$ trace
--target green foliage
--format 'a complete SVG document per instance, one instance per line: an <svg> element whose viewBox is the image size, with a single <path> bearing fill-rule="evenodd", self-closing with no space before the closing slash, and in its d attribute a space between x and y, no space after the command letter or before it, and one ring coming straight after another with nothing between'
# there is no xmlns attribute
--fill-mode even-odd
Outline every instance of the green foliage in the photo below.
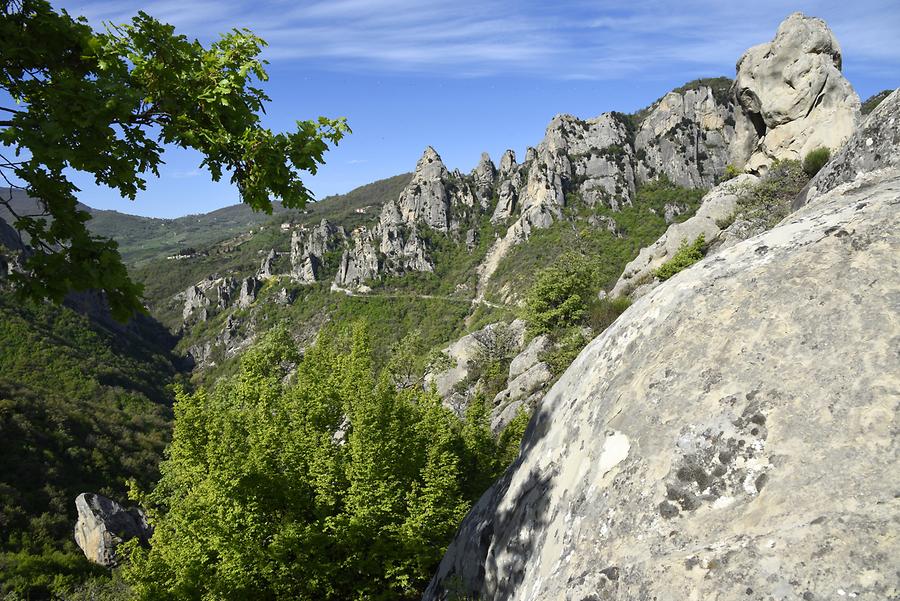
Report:
<svg viewBox="0 0 900 601"><path fill-rule="evenodd" d="M808 177L811 178L816 175L819 171L828 161L830 159L831 153L830 149L826 147L820 147L811 151L804 157L803 164L803 170Z"/></svg>
<svg viewBox="0 0 900 601"><path fill-rule="evenodd" d="M527 243L515 246L500 263L487 289L487 298L498 298L508 290L529 290L542 270L557 263L567 251L581 256L592 267L591 295L611 287L623 271L625 265L635 257L641 249L657 240L668 226L664 217L666 204L678 204L684 211L675 218L680 222L695 214L705 190L681 188L664 178L645 183L638 188L631 205L621 206L617 211L605 206L586 206L579 200L569 207L571 221L559 220L548 228L532 232ZM592 217L613 219L617 232L610 232L604 226L592 225L588 222Z"/></svg>
<svg viewBox="0 0 900 601"><path fill-rule="evenodd" d="M726 181L734 178L743 173L743 171L732 164L727 164L724 171L720 181Z"/></svg>
<svg viewBox="0 0 900 601"><path fill-rule="evenodd" d="M73 541L74 499L80 492L93 491L124 501L130 478L147 487L155 480L163 448L168 440L171 415L166 387L177 376L165 345L135 322L128 331L111 332L68 309L46 304L17 304L5 293L0 293L0 596L13 590L32 599L44 598L78 584L100 570L88 563Z"/></svg>
<svg viewBox="0 0 900 601"><path fill-rule="evenodd" d="M694 241L690 242L686 239L683 239L678 249L672 257L661 265L653 274L661 280L666 280L701 260L705 254L706 246L705 236L701 233Z"/></svg>
<svg viewBox="0 0 900 601"><path fill-rule="evenodd" d="M484 401L473 403L463 422L442 405L437 395L418 386L396 387L393 366L376 374L369 334L362 325L324 330L300 360L286 331L274 329L256 348L246 354L236 375L222 381L210 392L178 393L174 434L158 486L141 500L150 509L155 529L149 550L133 545L125 574L138 599L417 599L466 511L505 465L498 463L520 439L512 431L496 443L490 433Z"/></svg>
<svg viewBox="0 0 900 601"><path fill-rule="evenodd" d="M552 373L557 374L562 374L570 366L572 362L591 339L580 328L576 327L572 327L561 331L554 332L555 343L553 347L539 358L548 364Z"/></svg>
<svg viewBox="0 0 900 601"><path fill-rule="evenodd" d="M790 213L792 201L808 182L809 178L803 170L799 161L786 160L775 162L760 181L740 192L736 204L735 217L757 224L764 229L771 229Z"/></svg>
<svg viewBox="0 0 900 601"><path fill-rule="evenodd" d="M530 335L538 335L552 330L566 328L581 322L585 315L591 294L592 269L584 258L576 255L567 255L556 264L540 272L536 281L525 296L525 317Z"/></svg>
<svg viewBox="0 0 900 601"><path fill-rule="evenodd" d="M631 304L631 300L626 296L614 298L594 298L590 304L588 310L588 316L587 325L591 328L592 332L598 333L603 331L617 319Z"/></svg>
<svg viewBox="0 0 900 601"><path fill-rule="evenodd" d="M875 94L862 103L861 108L862 115L867 115L873 111L895 90L892 89L886 89L876 94Z"/></svg>
<svg viewBox="0 0 900 601"><path fill-rule="evenodd" d="M0 122L0 143L14 149L16 161L4 159L0 165L4 178L23 182L29 196L39 199L48 219L19 215L16 225L39 251L28 259L28 273L15 275L20 293L29 298L48 298L60 303L69 290L104 289L116 317L123 320L141 308L139 287L130 280L114 241L91 235L85 225L90 215L77 207L76 189L65 173L70 169L92 174L96 181L132 199L146 184L144 173L158 174L164 143L199 150L214 181L229 173L244 202L259 211L272 212L271 197L280 198L287 207L302 207L310 196L297 171L315 173L330 142L336 144L349 130L344 119L297 122L296 132L276 134L263 127L260 116L269 98L253 82L267 79L259 54L265 42L245 30L229 32L206 48L141 12L127 24L111 26L104 32L94 32L85 20L54 11L46 0L1 0L0 5L0 36L4 41L1 86L17 104L2 109L9 116Z"/></svg>

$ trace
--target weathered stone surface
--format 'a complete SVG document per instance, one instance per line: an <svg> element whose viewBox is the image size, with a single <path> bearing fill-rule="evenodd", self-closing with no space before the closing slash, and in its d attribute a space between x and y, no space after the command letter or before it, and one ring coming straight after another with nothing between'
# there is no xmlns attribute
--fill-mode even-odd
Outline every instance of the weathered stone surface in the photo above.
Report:
<svg viewBox="0 0 900 601"><path fill-rule="evenodd" d="M186 322L191 319L199 321L205 321L208 316L208 308L210 304L209 298L206 296L205 291L200 285L192 285L185 290L184 297L184 305L182 313L183 319Z"/></svg>
<svg viewBox="0 0 900 601"><path fill-rule="evenodd" d="M710 86L701 86L683 92L670 92L651 107L635 135L635 151L640 158L637 162L637 173L640 180L645 182L663 174L679 185L687 187L711 187L728 164L744 165L756 140L754 131L731 97L718 99Z"/></svg>
<svg viewBox="0 0 900 601"><path fill-rule="evenodd" d="M367 228L361 227L353 231L349 247L342 254L340 265L334 283L340 286L358 286L369 280L374 279L380 272L380 262L372 240L372 234Z"/></svg>
<svg viewBox="0 0 900 601"><path fill-rule="evenodd" d="M311 228L303 228L293 231L291 241L291 277L301 283L313 283L318 277L318 268L323 261L326 254L346 246L346 234L343 228L330 223L323 218L319 225Z"/></svg>
<svg viewBox="0 0 900 601"><path fill-rule="evenodd" d="M852 180L860 174L868 172L875 168L900 167L900 91L895 90L869 114L860 128L836 156L819 171L795 201L794 206L795 210L806 203L807 199L831 190L838 185Z"/></svg>
<svg viewBox="0 0 900 601"><path fill-rule="evenodd" d="M468 380L473 366L487 354L504 354L518 351L524 345L525 325L524 320L518 319L508 324L501 322L490 324L457 340L444 349L444 354L451 360L451 367L438 373L426 374L426 386L434 384L445 405L462 415L474 392L475 382L469 382L470 386L467 390L456 390Z"/></svg>
<svg viewBox="0 0 900 601"><path fill-rule="evenodd" d="M114 501L95 493L81 493L76 499L75 504L78 517L74 532L75 541L90 561L108 567L117 566L116 547L122 543L136 537L146 544L152 532L143 512L134 508L126 509Z"/></svg>
<svg viewBox="0 0 900 601"><path fill-rule="evenodd" d="M277 254L274 249L271 249L262 260L256 275L258 279L267 279L274 276L273 267L274 262L277 257Z"/></svg>
<svg viewBox="0 0 900 601"><path fill-rule="evenodd" d="M482 153L479 163L472 173L472 178L475 183L476 195L482 208L487 209L491 202L493 191L493 187L497 172L495 166L491 160L488 153Z"/></svg>
<svg viewBox="0 0 900 601"><path fill-rule="evenodd" d="M738 100L744 112L753 122L759 138L758 145L747 163L747 170L763 172L774 159L801 159L811 150L824 146L836 151L854 132L860 117L860 102L856 93L841 72L841 49L835 37L824 21L795 12L782 22L773 41L750 48L738 61L735 85Z"/></svg>
<svg viewBox="0 0 900 601"><path fill-rule="evenodd" d="M319 280L319 274L321 267L321 261L314 255L309 254L305 256L294 268L293 272L293 276L295 280L302 284L312 284Z"/></svg>
<svg viewBox="0 0 900 601"><path fill-rule="evenodd" d="M493 400L494 407L504 407L511 402L517 401L521 400L535 391L551 380L553 376L548 364L543 362L539 362L531 366L525 371L517 376L509 382L507 388L497 394Z"/></svg>
<svg viewBox="0 0 900 601"><path fill-rule="evenodd" d="M709 243L717 236L721 229L719 224L734 213L737 200L741 191L758 180L755 175L743 174L719 185L705 195L696 214L683 222L670 225L666 232L653 244L642 249L636 258L627 264L616 284L610 293L610 297L629 295L636 287L647 282L661 265L675 254L683 241L693 242L701 233Z"/></svg>
<svg viewBox="0 0 900 601"><path fill-rule="evenodd" d="M450 196L446 184L449 174L437 152L429 145L418 162L414 175L406 189L401 193L398 203L398 208L404 221L409 222L422 221L433 228L442 231L448 231L450 224Z"/></svg>
<svg viewBox="0 0 900 601"><path fill-rule="evenodd" d="M550 339L547 335L539 335L532 339L526 346L510 363L508 375L510 382L539 362L541 354L549 350L552 345Z"/></svg>
<svg viewBox="0 0 900 601"><path fill-rule="evenodd" d="M262 289L262 282L255 277L250 276L242 280L238 302L238 306L241 308L248 308L256 299L260 290Z"/></svg>
<svg viewBox="0 0 900 601"><path fill-rule="evenodd" d="M896 434L900 394L900 324L894 318L900 311L900 171L894 168L862 175L816 198L772 230L722 251L673 277L635 303L583 351L539 405L527 431L519 458L468 514L425 595L426 600L450 598L447 590L485 600L690 599L744 600L749 598L818 599L849 597L887 599L900 595L900 581L895 566L900 549L897 533L900 443Z"/></svg>

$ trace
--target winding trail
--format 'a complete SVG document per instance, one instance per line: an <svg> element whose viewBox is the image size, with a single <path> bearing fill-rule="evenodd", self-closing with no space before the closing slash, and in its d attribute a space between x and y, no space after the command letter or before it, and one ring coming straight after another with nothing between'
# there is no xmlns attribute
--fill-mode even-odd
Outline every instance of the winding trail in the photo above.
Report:
<svg viewBox="0 0 900 601"><path fill-rule="evenodd" d="M466 299L455 297L438 295L422 294L377 293L361 293L332 284L331 291L336 292L341 292L349 296L365 298L399 298L407 299L411 298L437 300L452 302L464 303L472 306L481 305L493 308L515 310L516 306L496 303L479 298Z"/></svg>

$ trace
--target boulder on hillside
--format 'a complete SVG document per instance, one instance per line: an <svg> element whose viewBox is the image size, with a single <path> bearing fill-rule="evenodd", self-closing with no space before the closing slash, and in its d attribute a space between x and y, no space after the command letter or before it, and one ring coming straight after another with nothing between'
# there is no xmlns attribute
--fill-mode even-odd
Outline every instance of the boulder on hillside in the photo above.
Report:
<svg viewBox="0 0 900 601"><path fill-rule="evenodd" d="M773 41L750 48L738 61L735 89L739 103L755 127L760 142L746 165L748 171L763 172L775 159L801 159L810 151L819 147L827 147L835 151L847 140L857 127L860 117L860 100L850 84L841 73L842 59L840 45L824 20L805 16L799 12L791 15L782 22Z"/></svg>
<svg viewBox="0 0 900 601"><path fill-rule="evenodd" d="M75 541L90 561L108 567L113 567L117 565L116 549L119 544L137 537L145 545L149 540L152 530L143 512L136 508L126 509L116 502L98 494L90 493L81 493L76 499L75 503L78 517L74 532Z"/></svg>
<svg viewBox="0 0 900 601"><path fill-rule="evenodd" d="M900 405L900 210L900 170L883 157L873 168L815 198L772 230L732 246L676 275L635 303L584 350L541 402L527 430L518 459L469 512L423 597L428 601L467 597L485 600L688 599L891 599L900 594L898 516L900 439L897 434ZM866 129L897 154L897 141L886 111Z"/></svg>

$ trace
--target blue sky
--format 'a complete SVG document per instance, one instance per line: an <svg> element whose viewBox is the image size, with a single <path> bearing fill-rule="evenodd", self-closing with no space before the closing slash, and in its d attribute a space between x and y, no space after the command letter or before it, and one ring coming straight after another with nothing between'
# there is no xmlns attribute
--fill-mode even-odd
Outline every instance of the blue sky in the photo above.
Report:
<svg viewBox="0 0 900 601"><path fill-rule="evenodd" d="M347 117L354 133L327 155L327 163L316 176L304 179L318 198L347 191L373 180L412 170L425 145L433 145L451 169L472 170L484 150L496 160L507 147L522 157L527 146L539 143L549 118L562 111L589 118L609 110L629 112L647 105L672 88L697 77L734 74L734 64L746 47L771 40L780 21L795 9L826 19L838 38L844 52L844 72L863 99L880 90L900 86L900 3L896 0L817 1L736 3L717 0L662 0L530 2L475 0L432 2L425 0L336 0L309 2L278 0L158 0L147 2L124 0L64 0L53 5L84 16L98 28L104 21L125 22L140 9L175 26L179 32L207 43L232 27L247 27L268 41L269 81L264 87L272 98L265 124L274 129L290 129L294 121L322 115ZM83 201L93 206L164 218L205 211L240 202L236 191L227 183L213 183L201 168L197 152L169 150L162 173L134 203L93 185L90 178L76 177Z"/></svg>

